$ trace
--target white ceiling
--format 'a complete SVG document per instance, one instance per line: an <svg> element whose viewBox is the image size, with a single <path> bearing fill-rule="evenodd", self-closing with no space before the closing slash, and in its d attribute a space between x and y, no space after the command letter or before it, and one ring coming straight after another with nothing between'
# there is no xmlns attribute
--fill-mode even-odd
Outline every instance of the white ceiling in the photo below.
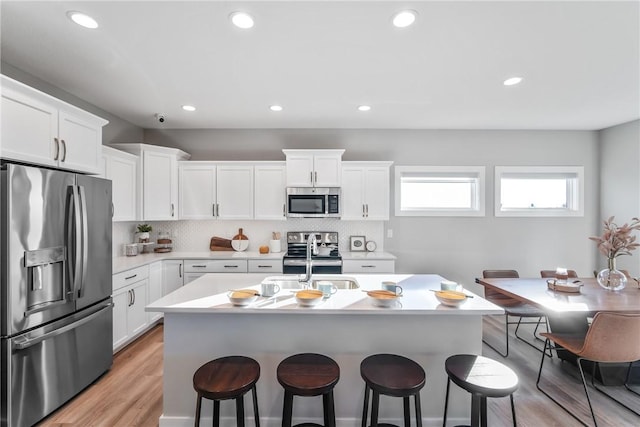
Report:
<svg viewBox="0 0 640 427"><path fill-rule="evenodd" d="M600 129L640 118L640 4L637 0L624 2L418 1L206 1L184 2L153 1L55 2L1 1L1 60L143 128L361 128L456 129ZM419 13L415 26L399 30L389 24L393 13L406 7ZM65 15L68 10L78 10L93 16L101 26L96 30L87 30L72 23ZM257 24L250 30L241 30L230 25L229 14L240 9L254 15ZM503 87L502 80L516 74L525 78L519 86ZM191 114L180 109L182 104L194 104L198 110ZM369 103L373 110L362 114L355 107ZM154 113L166 114L166 122L160 125L154 118ZM267 108L274 103L285 107L276 114Z"/></svg>

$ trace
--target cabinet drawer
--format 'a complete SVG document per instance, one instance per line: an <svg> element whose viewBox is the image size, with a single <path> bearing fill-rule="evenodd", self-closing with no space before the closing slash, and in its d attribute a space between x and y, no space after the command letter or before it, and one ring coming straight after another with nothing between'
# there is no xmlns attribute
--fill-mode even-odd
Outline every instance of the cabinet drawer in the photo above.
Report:
<svg viewBox="0 0 640 427"><path fill-rule="evenodd" d="M278 259L272 259L268 260L248 260L248 273L259 273L263 272L272 273L282 273L282 260Z"/></svg>
<svg viewBox="0 0 640 427"><path fill-rule="evenodd" d="M121 288L144 279L148 278L149 274L149 266L145 265L140 267L135 268L119 273L113 275L112 282L112 290L114 291Z"/></svg>
<svg viewBox="0 0 640 427"><path fill-rule="evenodd" d="M343 260L343 273L395 273L395 260Z"/></svg>
<svg viewBox="0 0 640 427"><path fill-rule="evenodd" d="M247 260L185 260L184 263L185 273L214 273L227 272L248 273L248 267Z"/></svg>

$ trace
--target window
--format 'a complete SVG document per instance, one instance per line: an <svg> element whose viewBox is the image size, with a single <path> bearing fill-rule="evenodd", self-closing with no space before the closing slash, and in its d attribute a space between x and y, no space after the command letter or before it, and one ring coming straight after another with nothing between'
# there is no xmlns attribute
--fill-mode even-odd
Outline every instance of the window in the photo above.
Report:
<svg viewBox="0 0 640 427"><path fill-rule="evenodd" d="M496 216L584 216L583 187L584 167L495 167L495 173L495 212Z"/></svg>
<svg viewBox="0 0 640 427"><path fill-rule="evenodd" d="M395 216L484 216L484 167L448 167L426 166L395 166Z"/></svg>

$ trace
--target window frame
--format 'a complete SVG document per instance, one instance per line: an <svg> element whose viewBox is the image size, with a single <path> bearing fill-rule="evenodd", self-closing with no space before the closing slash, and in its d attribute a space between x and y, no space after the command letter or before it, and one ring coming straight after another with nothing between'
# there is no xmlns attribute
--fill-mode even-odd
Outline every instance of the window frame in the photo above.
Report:
<svg viewBox="0 0 640 427"><path fill-rule="evenodd" d="M584 166L495 166L494 197L494 213L496 217L584 217ZM504 175L522 175L523 178L536 175L552 177L553 176L564 176L566 180L573 176L574 182L568 184L569 193L566 208L511 208L507 210L502 210L501 189L502 179Z"/></svg>
<svg viewBox="0 0 640 427"><path fill-rule="evenodd" d="M485 216L485 199L486 187L485 166L395 166L395 190L394 194L395 216L434 217L480 217ZM403 174L413 174L417 173L427 176L441 176L444 174L450 173L456 177L460 177L460 175L467 175L471 178L477 179L475 194L475 206L469 209L465 208L429 208L417 210L405 211L401 210L401 197L402 199L401 187Z"/></svg>

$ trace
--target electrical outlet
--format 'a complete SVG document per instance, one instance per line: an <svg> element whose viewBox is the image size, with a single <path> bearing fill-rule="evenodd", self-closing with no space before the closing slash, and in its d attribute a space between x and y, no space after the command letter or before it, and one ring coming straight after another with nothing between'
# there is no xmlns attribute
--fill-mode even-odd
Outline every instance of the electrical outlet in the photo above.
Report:
<svg viewBox="0 0 640 427"><path fill-rule="evenodd" d="M391 229L387 229L387 238L393 238L393 230Z"/></svg>

